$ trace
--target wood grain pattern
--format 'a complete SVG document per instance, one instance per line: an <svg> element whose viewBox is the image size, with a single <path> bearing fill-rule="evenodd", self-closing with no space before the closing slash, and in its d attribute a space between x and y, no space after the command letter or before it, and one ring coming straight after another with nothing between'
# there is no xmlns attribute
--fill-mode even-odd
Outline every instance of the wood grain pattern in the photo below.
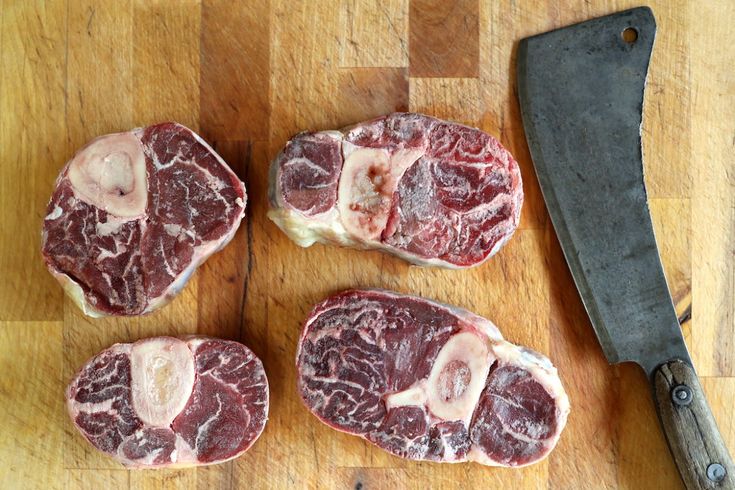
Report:
<svg viewBox="0 0 735 490"><path fill-rule="evenodd" d="M735 73L727 67L735 66L735 49L708 49L715 38L718 46L731 46L735 39L735 33L716 22L708 22L707 28L689 28L689 44L691 51L702 54L691 59L690 71L698 76L693 78L689 97L696 102L692 107L691 127L692 131L692 221L697 227L697 232L692 237L692 307L693 327L697 333L692 339L691 349L695 365L701 375L735 377L735 269L735 179L733 149L735 145L735 118L733 114L735 95ZM708 20L735 15L735 6L732 2L720 1L705 4L701 10L690 4L687 12L690 17L697 16ZM717 85L709 87L710 82Z"/></svg>
<svg viewBox="0 0 735 490"><path fill-rule="evenodd" d="M61 367L62 322L0 322L0 370L3 374L0 378L0 416L4 422L0 435L0 447L2 451L3 468L0 472L0 488L20 488L21 484L28 488L43 488L48 484L59 486L62 475L62 439L66 437L62 430L65 413L61 388L64 382Z"/></svg>
<svg viewBox="0 0 735 490"><path fill-rule="evenodd" d="M199 88L201 103L204 107L201 113L201 126L206 133L202 135L213 141L238 140L264 140L268 139L270 99L269 2L254 2L250 8L233 9L231 0L205 0L201 6L201 75ZM232 62L231 56L236 56L241 62ZM225 50L219 48L224 45L229 47Z"/></svg>
<svg viewBox="0 0 735 490"><path fill-rule="evenodd" d="M735 394L735 378L727 377L700 377L701 384L712 409L714 416L718 423L722 435L728 448L735 448L735 419L731 415L732 405L731 401Z"/></svg>
<svg viewBox="0 0 735 490"><path fill-rule="evenodd" d="M411 78L409 94L411 110L431 114L439 118L452 118L458 122L472 126L479 127L483 114L484 105L481 96L481 81L477 78Z"/></svg>
<svg viewBox="0 0 735 490"><path fill-rule="evenodd" d="M450 2L439 0L411 0L409 14L410 36L409 46L411 75L417 77L443 77L448 78L477 77L479 73L479 0L459 0Z"/></svg>
<svg viewBox="0 0 735 490"><path fill-rule="evenodd" d="M227 2L220 0L185 0L178 2L58 0L43 3L3 1L0 13L0 272L0 471L0 488L98 489L211 488L419 489L430 488L674 489L682 487L657 422L648 382L635 365L608 366L593 334L548 219L523 134L515 90L515 55L519 38L636 5L632 0L487 1L351 0ZM301 323L313 304L332 292L351 287L382 287L419 294L467 308L496 321L508 339L548 354L557 366L573 407L558 448L542 463L519 470L409 462L397 459L357 438L328 429L306 411L295 392L294 356ZM317 245L303 250L292 243L266 218L268 163L289 137L300 130L335 128L398 109L422 111L480 127L498 137L520 162L526 196L520 230L496 258L472 271L418 269L387 255ZM67 299L40 261L40 227L56 174L77 148L94 136L171 118L205 135L247 185L247 217L230 246L205 263L176 301L150 316L134 319L88 319ZM679 314L691 313L683 328L714 415L731 452L735 452L735 262L735 161L733 154L735 122L735 35L728 20L735 17L735 5L730 1L693 2L651 1L659 25L645 98L643 132L645 172L654 224L667 277ZM202 333L244 341L263 359L271 385L272 413L261 439L240 459L220 465L187 470L128 472L92 449L74 429L63 409L63 389L78 367L106 346L152 335Z"/></svg>
<svg viewBox="0 0 735 490"><path fill-rule="evenodd" d="M340 45L340 66L345 68L356 67L408 67L408 40L406 34L408 30L408 0L386 0L378 2L371 0L343 0L339 11L341 24L340 29L343 40Z"/></svg>
<svg viewBox="0 0 735 490"><path fill-rule="evenodd" d="M652 381L656 406L665 434L683 481L688 489L729 489L735 487L735 467L706 400L702 387L693 368L682 361L672 361L661 366L654 372Z"/></svg>
<svg viewBox="0 0 735 490"><path fill-rule="evenodd" d="M48 198L48 192L54 181L57 155L68 153L65 119L66 101L65 50L66 38L66 3L62 1L24 6L22 2L7 2L2 8L0 54L0 127L0 205L5 211L0 222L0 268L4 279L0 285L0 320L60 320L62 315L62 293L54 285L40 258L40 230ZM19 185L22 181L24 191L20 192Z"/></svg>

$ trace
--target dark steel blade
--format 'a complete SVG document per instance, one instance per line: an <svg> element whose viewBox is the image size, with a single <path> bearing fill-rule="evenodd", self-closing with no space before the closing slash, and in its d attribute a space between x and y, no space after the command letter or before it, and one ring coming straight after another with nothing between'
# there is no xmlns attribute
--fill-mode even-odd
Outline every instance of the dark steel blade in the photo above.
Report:
<svg viewBox="0 0 735 490"><path fill-rule="evenodd" d="M633 9L522 40L518 55L518 83L522 116L529 147L546 203L566 259L605 354L611 363L637 361L650 375L660 363L676 358L691 363L672 302L658 253L644 187L640 131L644 87L656 29L653 13L646 7Z"/></svg>

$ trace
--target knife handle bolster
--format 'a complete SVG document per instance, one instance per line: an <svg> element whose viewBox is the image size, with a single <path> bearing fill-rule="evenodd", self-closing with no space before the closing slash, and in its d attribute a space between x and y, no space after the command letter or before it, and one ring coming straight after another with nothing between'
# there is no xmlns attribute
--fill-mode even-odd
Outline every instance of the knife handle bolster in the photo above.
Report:
<svg viewBox="0 0 735 490"><path fill-rule="evenodd" d="M689 364L679 360L674 360L661 365L656 370L652 379L655 403L664 433L676 464L687 489L735 489L735 467L722 438L705 397L695 371Z"/></svg>

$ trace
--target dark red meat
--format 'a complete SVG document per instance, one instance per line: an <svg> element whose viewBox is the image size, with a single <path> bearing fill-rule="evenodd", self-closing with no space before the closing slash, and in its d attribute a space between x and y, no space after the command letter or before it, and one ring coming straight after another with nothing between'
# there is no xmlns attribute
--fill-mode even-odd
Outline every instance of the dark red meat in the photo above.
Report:
<svg viewBox="0 0 735 490"><path fill-rule="evenodd" d="M523 197L519 168L512 156L493 138L480 130L419 114L395 113L339 131L303 133L293 138L272 163L270 183L271 219L299 245L306 246L319 242L384 250L418 264L458 268L477 265L493 255L510 237L518 225Z"/></svg>
<svg viewBox="0 0 735 490"><path fill-rule="evenodd" d="M222 462L239 456L253 444L264 428L268 413L268 383L261 361L245 346L236 342L205 338L192 338L186 341L168 337L141 340L134 344L116 344L89 361L70 383L66 393L68 410L77 428L92 445L129 467L192 466ZM166 403L172 409L157 412ZM151 378L161 380L159 384L150 385Z"/></svg>
<svg viewBox="0 0 735 490"><path fill-rule="evenodd" d="M175 123L164 123L123 133L100 137L81 149L61 172L49 204L43 230L43 257L49 269L86 313L92 316L111 315L137 315L149 312L170 300L185 284L196 267L233 237L244 214L246 197L244 185L215 152L191 130Z"/></svg>
<svg viewBox="0 0 735 490"><path fill-rule="evenodd" d="M299 393L308 409L327 425L362 437L391 453L407 459L447 462L474 461L489 465L522 466L543 459L553 448L566 422L569 403L555 370L546 357L504 341L492 323L471 313L420 298L374 290L346 291L331 297L316 306L307 320L298 346L297 361Z"/></svg>

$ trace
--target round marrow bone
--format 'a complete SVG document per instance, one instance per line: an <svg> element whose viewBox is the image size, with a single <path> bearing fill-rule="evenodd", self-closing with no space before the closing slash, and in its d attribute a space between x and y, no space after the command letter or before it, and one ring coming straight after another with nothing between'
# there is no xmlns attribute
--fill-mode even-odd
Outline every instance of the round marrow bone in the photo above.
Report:
<svg viewBox="0 0 735 490"><path fill-rule="evenodd" d="M184 341L168 337L158 337L139 341L133 344L131 355L131 385L133 406L139 417L144 423L156 426L168 426L184 408L192 392L195 379L194 355Z"/></svg>
<svg viewBox="0 0 735 490"><path fill-rule="evenodd" d="M360 148L348 142L343 142L345 157L339 185L337 205L344 228L357 240L367 243L379 243L383 232L388 222L393 195L404 172L421 156L421 152L414 150L399 150L392 154L385 149L367 148Z"/></svg>
<svg viewBox="0 0 735 490"><path fill-rule="evenodd" d="M428 390L427 405L432 414L439 418L449 420L461 420L468 424L484 386L487 376L494 359L488 348L486 341L472 332L464 332L453 335L444 345L435 359L428 381Z"/></svg>
<svg viewBox="0 0 735 490"><path fill-rule="evenodd" d="M441 349L435 359L427 379L422 379L406 390L389 394L384 397L386 407L390 409L400 406L426 406L435 417L448 420L460 420L468 424L483 389L486 378L495 358L489 350L487 341L473 332L468 331L451 336Z"/></svg>
<svg viewBox="0 0 735 490"><path fill-rule="evenodd" d="M68 175L75 197L114 216L125 218L139 217L145 213L148 195L145 159L141 142L132 132L105 135L95 139L76 154L69 164Z"/></svg>

